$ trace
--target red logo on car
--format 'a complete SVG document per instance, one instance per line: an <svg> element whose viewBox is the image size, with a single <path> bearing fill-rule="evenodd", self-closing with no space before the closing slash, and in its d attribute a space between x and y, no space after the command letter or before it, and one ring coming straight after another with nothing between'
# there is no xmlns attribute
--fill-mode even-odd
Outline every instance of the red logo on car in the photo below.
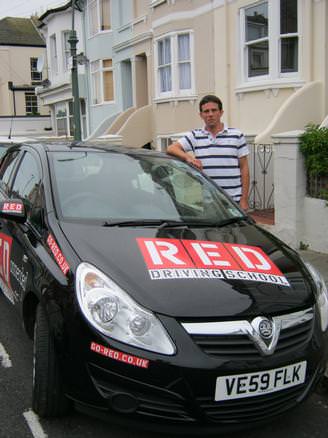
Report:
<svg viewBox="0 0 328 438"><path fill-rule="evenodd" d="M254 246L221 242L154 238L137 238L138 244L152 279L177 279L224 278L228 280L240 280L259 281L289 286L288 282L279 269L261 248Z"/></svg>

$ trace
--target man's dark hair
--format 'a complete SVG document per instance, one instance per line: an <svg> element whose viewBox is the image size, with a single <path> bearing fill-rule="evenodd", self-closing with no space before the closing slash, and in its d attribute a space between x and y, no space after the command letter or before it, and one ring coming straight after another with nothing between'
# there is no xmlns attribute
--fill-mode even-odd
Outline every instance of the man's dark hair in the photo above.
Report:
<svg viewBox="0 0 328 438"><path fill-rule="evenodd" d="M201 100L199 104L199 111L202 112L202 107L203 105L211 102L211 103L215 103L217 104L220 111L221 111L223 107L222 102L217 96L213 95L205 95Z"/></svg>

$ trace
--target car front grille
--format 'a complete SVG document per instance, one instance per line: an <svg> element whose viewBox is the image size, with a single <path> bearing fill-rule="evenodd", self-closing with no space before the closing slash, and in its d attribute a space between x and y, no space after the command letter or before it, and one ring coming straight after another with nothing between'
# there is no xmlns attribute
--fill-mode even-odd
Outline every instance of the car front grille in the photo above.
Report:
<svg viewBox="0 0 328 438"><path fill-rule="evenodd" d="M204 353L213 356L219 356L226 359L229 358L248 359L255 358L261 355L262 351L256 341L250 334L252 328L248 321L229 321L230 325L227 330L226 323L214 323L206 324L192 323L182 324L189 333L192 339ZM313 331L314 323L313 312L312 308L307 310L280 317L274 317L273 319L281 323L281 329L277 343L273 351L275 355L283 354L288 351L289 353L304 346L310 341ZM242 330L245 326L249 325L250 329ZM206 327L210 327L209 331Z"/></svg>
<svg viewBox="0 0 328 438"><path fill-rule="evenodd" d="M238 335L232 336L226 335L192 335L193 341L207 354L215 356L223 356L225 357L238 356L238 358L248 358L258 356L260 353L255 344L246 335ZM281 331L278 343L275 350L275 354L283 353L287 351L290 352L294 349L300 348L308 342L311 337L313 328L313 321L307 321L295 327L292 327Z"/></svg>

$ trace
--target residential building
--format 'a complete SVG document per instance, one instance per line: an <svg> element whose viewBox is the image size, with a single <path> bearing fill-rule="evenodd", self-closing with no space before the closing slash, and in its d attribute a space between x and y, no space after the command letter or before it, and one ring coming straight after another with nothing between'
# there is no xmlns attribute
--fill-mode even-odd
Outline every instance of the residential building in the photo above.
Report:
<svg viewBox="0 0 328 438"><path fill-rule="evenodd" d="M85 51L88 59L88 102L90 134L94 137L106 133L113 122L122 119L121 113L134 105L132 94L133 89L131 60L133 53L129 45L116 52L113 48L123 40L131 38L132 32L130 28L124 26L126 22L131 22L133 15L133 10L131 1L114 2L110 0L85 0L84 6ZM113 142L118 142L116 137Z"/></svg>
<svg viewBox="0 0 328 438"><path fill-rule="evenodd" d="M72 27L72 15L71 0L62 6L48 10L39 18L40 24L39 28L45 39L47 48L47 54L45 62L45 67L48 72L48 81L44 83L42 88L38 88L37 93L42 103L50 107L53 130L55 135L68 137L74 135L73 102L72 92L71 69L72 66L69 40ZM86 60L83 54L84 50L84 39L81 10L77 7L74 13L74 27L77 34L77 52L80 56L78 68L78 80L80 103L80 111L82 138L86 138L88 134L87 109L86 102L87 90L85 72L85 64Z"/></svg>
<svg viewBox="0 0 328 438"><path fill-rule="evenodd" d="M90 122L90 134L97 135L105 133L120 134L124 142L140 146L145 142L152 142L154 147L162 148L178 134L201 124L198 115L198 101L204 94L213 93L221 97L224 104L225 120L229 125L238 127L258 142L269 142L272 134L288 129L302 128L309 122L320 123L328 112L328 68L327 37L328 5L326 0L151 0L85 0L84 23L88 28L86 54L91 61L88 76L92 76ZM106 69L110 69L114 93L113 100L105 100L101 94L94 96L105 86Z"/></svg>
<svg viewBox="0 0 328 438"><path fill-rule="evenodd" d="M323 0L83 0L83 33L78 36L80 44L84 44L87 63L85 67L86 79L80 83L80 93L86 101L86 123L91 139L106 134L123 143L138 146L149 144L163 150L168 143L185 131L202 125L198 115L198 103L203 94L218 94L223 100L225 122L242 130L259 144L271 142L271 135L289 129L301 129L309 122L320 123L328 113L328 64L327 41L328 3ZM63 9L49 11L40 19L47 24L48 56L54 67L49 70L51 85L45 93L49 93L48 104L57 78L62 77L60 71L65 62L65 47L62 32L70 28L61 15L70 16L70 3ZM63 61L56 64L54 57L57 52ZM58 114L69 119L69 110ZM69 89L68 73L64 82ZM55 26L58 31L51 30L49 26ZM76 27L79 33L79 21Z"/></svg>
<svg viewBox="0 0 328 438"><path fill-rule="evenodd" d="M12 131L19 134L34 134L42 132L45 128L49 127L48 112L48 108L41 106L38 98L35 92L35 88L40 85L45 76L43 72L38 68L38 60L45 54L45 43L40 35L31 19L11 17L7 17L0 20L0 132L5 133Z"/></svg>

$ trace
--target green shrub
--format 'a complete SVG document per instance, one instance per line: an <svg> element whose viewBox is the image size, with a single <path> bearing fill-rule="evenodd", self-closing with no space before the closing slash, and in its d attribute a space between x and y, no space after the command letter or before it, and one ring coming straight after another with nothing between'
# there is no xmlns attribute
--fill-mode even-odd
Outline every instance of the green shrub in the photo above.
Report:
<svg viewBox="0 0 328 438"><path fill-rule="evenodd" d="M305 162L305 166L309 175L312 176L328 176L328 128L323 127L319 128L318 125L307 125L305 132L301 135L300 140L300 149L304 156Z"/></svg>

